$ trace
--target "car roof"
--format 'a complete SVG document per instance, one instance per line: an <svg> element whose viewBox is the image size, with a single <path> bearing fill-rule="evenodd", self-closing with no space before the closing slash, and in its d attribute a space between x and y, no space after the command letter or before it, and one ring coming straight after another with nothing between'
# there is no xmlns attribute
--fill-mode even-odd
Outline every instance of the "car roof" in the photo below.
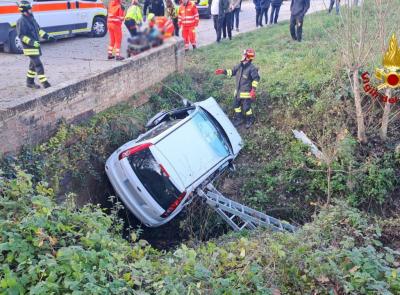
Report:
<svg viewBox="0 0 400 295"><path fill-rule="evenodd" d="M228 146L222 144L216 134L216 130L213 124L202 110L198 109L197 111L190 119L154 144L158 151L168 162L166 165L171 166L176 172L185 187L188 187L214 167L223 161L226 157L230 156L230 151Z"/></svg>

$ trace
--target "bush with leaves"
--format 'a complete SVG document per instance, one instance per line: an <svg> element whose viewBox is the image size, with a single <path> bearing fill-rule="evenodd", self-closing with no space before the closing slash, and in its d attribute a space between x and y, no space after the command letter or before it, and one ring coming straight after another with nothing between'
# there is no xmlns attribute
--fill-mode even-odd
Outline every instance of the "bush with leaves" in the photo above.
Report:
<svg viewBox="0 0 400 295"><path fill-rule="evenodd" d="M132 232L130 242L121 238L121 224L115 214L107 215L97 206L88 205L76 210L71 198L58 206L54 201L53 191L44 183L33 184L31 175L16 169L13 177L0 177L0 292L7 294L67 294L205 294L272 294L278 290L283 294L400 294L400 254L382 244L381 229L375 220L368 220L364 214L341 203L323 209L313 222L294 233L274 233L267 230L231 234L192 249L182 244L178 249L168 252L155 250L144 240L137 241L138 233Z"/></svg>

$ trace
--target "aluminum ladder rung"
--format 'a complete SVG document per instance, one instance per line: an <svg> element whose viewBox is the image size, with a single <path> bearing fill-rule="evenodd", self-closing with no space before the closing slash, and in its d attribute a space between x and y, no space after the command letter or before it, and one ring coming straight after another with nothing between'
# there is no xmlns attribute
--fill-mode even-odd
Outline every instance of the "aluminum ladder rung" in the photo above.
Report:
<svg viewBox="0 0 400 295"><path fill-rule="evenodd" d="M204 190L200 189L197 189L197 195L204 198L207 204L213 208L235 231L239 231L245 228L253 229L259 226L264 226L272 228L273 230L294 232L296 228L292 225L275 218L227 198L220 193L212 184L208 184Z"/></svg>

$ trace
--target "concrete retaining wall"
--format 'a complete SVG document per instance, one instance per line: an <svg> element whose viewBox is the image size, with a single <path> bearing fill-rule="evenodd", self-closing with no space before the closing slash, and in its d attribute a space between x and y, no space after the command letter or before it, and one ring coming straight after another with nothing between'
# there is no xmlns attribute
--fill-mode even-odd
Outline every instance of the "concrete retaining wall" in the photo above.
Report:
<svg viewBox="0 0 400 295"><path fill-rule="evenodd" d="M88 118L94 114L123 101L128 100L133 95L142 91L165 78L170 74L183 69L183 41L169 40L162 46L152 49L133 58L122 62L115 62L115 67L100 74L92 75L85 79L61 84L51 88L47 92L42 91L40 96L34 96L23 98L18 104L9 103L0 107L0 153L12 152L16 151L24 145L31 145L36 144L46 139L55 131L58 122L62 119L71 122ZM138 100L138 105L145 102Z"/></svg>

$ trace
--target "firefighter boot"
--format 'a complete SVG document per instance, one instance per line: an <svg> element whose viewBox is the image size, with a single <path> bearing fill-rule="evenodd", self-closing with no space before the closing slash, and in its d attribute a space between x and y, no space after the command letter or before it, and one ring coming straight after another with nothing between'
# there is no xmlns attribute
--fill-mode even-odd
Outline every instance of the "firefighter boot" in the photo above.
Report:
<svg viewBox="0 0 400 295"><path fill-rule="evenodd" d="M234 117L232 121L233 125L236 127L242 124L243 122L243 118L242 113L235 113Z"/></svg>
<svg viewBox="0 0 400 295"><path fill-rule="evenodd" d="M249 128L254 124L255 120L254 116L252 115L247 115L246 118L246 123L245 127L248 129Z"/></svg>
<svg viewBox="0 0 400 295"><path fill-rule="evenodd" d="M47 80L43 82L42 83L43 88L47 88L51 87L51 85Z"/></svg>
<svg viewBox="0 0 400 295"><path fill-rule="evenodd" d="M37 89L38 89L41 87L34 82L34 78L29 78L28 76L27 81L27 83L26 84L28 88Z"/></svg>

